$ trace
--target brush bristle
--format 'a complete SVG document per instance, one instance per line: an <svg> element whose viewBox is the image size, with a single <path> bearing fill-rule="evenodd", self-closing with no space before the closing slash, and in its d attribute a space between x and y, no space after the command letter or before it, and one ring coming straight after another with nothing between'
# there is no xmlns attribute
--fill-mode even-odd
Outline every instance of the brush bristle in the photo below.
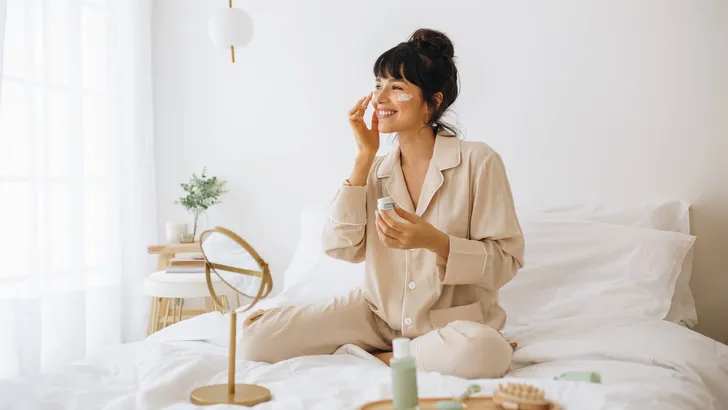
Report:
<svg viewBox="0 0 728 410"><path fill-rule="evenodd" d="M496 394L509 401L543 405L548 404L548 400L545 400L545 395L544 391L534 386L517 383L509 383L499 385L498 390Z"/></svg>

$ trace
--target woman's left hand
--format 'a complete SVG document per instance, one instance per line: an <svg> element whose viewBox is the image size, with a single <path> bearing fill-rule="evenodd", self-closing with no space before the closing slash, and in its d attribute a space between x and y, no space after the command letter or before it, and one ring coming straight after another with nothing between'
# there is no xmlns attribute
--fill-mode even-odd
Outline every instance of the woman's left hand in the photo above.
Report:
<svg viewBox="0 0 728 410"><path fill-rule="evenodd" d="M376 227L379 238L387 247L397 249L427 249L447 259L449 251L449 236L445 233L439 230L415 214L410 213L400 208L394 208L397 214L408 222L401 222L394 219L384 213L377 211Z"/></svg>

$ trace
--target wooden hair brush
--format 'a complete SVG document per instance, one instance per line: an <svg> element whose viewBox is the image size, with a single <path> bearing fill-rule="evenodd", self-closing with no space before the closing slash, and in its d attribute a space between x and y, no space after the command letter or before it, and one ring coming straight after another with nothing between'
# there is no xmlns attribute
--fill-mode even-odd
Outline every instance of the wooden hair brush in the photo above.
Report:
<svg viewBox="0 0 728 410"><path fill-rule="evenodd" d="M548 410L552 408L553 403L545 398L544 391L536 387L524 384L514 383L509 383L505 385L499 385L492 398L494 402L499 404L503 409L526 410Z"/></svg>

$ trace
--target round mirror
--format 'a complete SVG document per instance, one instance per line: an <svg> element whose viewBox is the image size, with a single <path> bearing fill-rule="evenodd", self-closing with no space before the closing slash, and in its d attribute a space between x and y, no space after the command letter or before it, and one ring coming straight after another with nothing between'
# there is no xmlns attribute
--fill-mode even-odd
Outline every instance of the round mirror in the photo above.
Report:
<svg viewBox="0 0 728 410"><path fill-rule="evenodd" d="M225 285L229 286L235 293L252 300L243 311L250 309L260 300L268 296L272 289L272 280L268 266L249 244L233 232L221 227L216 227L205 231L200 235L201 250L205 260L205 273L208 289L217 309L224 313L229 313L230 325L228 380L227 384L208 385L196 388L190 394L190 399L194 404L205 405L228 403L252 406L271 399L271 391L261 386L235 383L235 371L237 310L231 308L226 295L218 296L213 285L213 273Z"/></svg>
<svg viewBox="0 0 728 410"><path fill-rule="evenodd" d="M200 235L201 250L206 262L206 274L208 287L216 307L224 312L232 310L226 296L219 297L215 292L212 282L211 272L215 274L224 284L228 286L238 294L252 301L243 311L250 309L261 299L265 298L272 291L272 281L268 266L248 243L233 232L221 227L216 227L205 231Z"/></svg>

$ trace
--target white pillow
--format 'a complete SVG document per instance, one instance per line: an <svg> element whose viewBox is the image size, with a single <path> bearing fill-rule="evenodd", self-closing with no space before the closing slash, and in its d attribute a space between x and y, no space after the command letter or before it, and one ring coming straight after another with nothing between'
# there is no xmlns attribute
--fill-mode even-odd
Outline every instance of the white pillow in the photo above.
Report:
<svg viewBox="0 0 728 410"><path fill-rule="evenodd" d="M616 202L595 204L575 204L538 210L539 213L555 216L565 216L571 219L577 219L603 222L626 226L679 232L685 234L691 234L690 211L690 204L683 201L666 201L639 205ZM692 247L685 259L676 283L670 310L665 319L674 323L681 323L691 328L697 325L698 319L694 299L689 284L692 273L694 250Z"/></svg>
<svg viewBox="0 0 728 410"><path fill-rule="evenodd" d="M283 288L282 292L289 290L306 277L309 272L318 262L324 256L321 237L326 215L322 206L307 206L301 213L301 219L299 233L298 244L290 263L283 276Z"/></svg>
<svg viewBox="0 0 728 410"><path fill-rule="evenodd" d="M603 249L597 239L606 232L616 233L620 228L630 233L628 227L653 229L659 238L659 230L682 232L689 232L689 217L687 213L688 205L680 202L668 203L638 207L603 205L590 206L584 205L548 209L541 213L520 216L525 233L531 225L529 221L538 221L541 217L543 223L548 221L555 230L545 238L526 236L526 267L522 269L511 284L505 288L505 300L508 301L510 289L529 285L520 281L528 277L529 269L535 268L532 264L537 263L544 247L550 248L551 243L541 239L559 240L558 232L563 232L566 227L576 225L586 231L581 235L589 236L588 227L596 227L595 240L596 249L588 252L598 252ZM284 275L284 286L280 296L293 303L303 303L325 300L354 288L363 282L364 272L364 263L353 264L331 258L324 254L321 242L322 229L326 216L326 204L308 206L302 213L298 247ZM684 283L690 303L694 306L688 285L692 256L692 241L689 250L684 260L682 272L678 277L677 286L687 277ZM669 320L679 305L673 296L669 313L665 316ZM585 221L580 224L573 220L578 218L606 222L602 224L590 224ZM514 304L508 310L509 322L520 308ZM571 271L580 269L578 263L566 268ZM530 294L534 290L525 289L524 295ZM580 261L578 255L574 254L576 263ZM517 295L513 296L524 301L528 296L521 298ZM565 221L566 225L559 226L559 221ZM694 239L682 235L682 239ZM609 232L610 224L615 224ZM689 312L681 317L689 317Z"/></svg>
<svg viewBox="0 0 728 410"><path fill-rule="evenodd" d="M322 232L326 216L325 207L321 205L312 205L303 210L301 217L301 227L298 246L290 264L284 275L284 287L281 293L287 300L296 304L327 300L335 296L342 295L360 285L364 278L364 263L355 264L332 258L324 253L322 245Z"/></svg>
<svg viewBox="0 0 728 410"><path fill-rule="evenodd" d="M528 324L554 318L581 316L591 317L637 315L664 319L670 310L675 284L686 255L694 243L695 237L676 232L631 227L594 221L570 220L563 216L541 215L520 216L526 242L525 266L500 292L500 302L507 313L507 326Z"/></svg>
<svg viewBox="0 0 728 410"><path fill-rule="evenodd" d="M364 279L364 263L352 263L332 258L324 254L320 259L308 272L305 279L297 283L280 294L293 304L299 305L303 303L320 302L327 301L336 296L344 295L353 289L361 285Z"/></svg>
<svg viewBox="0 0 728 410"><path fill-rule="evenodd" d="M679 232L690 235L690 205L682 201L667 201L637 205L615 202L595 204L578 204L534 210L535 213L555 216L560 215L568 216L572 219L597 221L619 225Z"/></svg>

